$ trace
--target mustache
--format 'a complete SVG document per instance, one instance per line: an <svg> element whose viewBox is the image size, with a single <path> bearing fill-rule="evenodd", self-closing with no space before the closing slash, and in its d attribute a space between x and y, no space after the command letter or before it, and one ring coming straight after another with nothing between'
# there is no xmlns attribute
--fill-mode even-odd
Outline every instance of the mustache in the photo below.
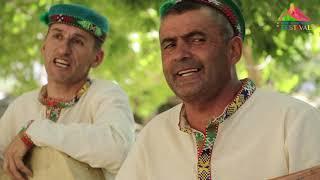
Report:
<svg viewBox="0 0 320 180"><path fill-rule="evenodd" d="M173 74L177 74L180 71L185 69L196 68L201 68L203 67L202 63L198 62L198 61L191 58L185 58L174 62L174 64L172 70L175 73Z"/></svg>
<svg viewBox="0 0 320 180"><path fill-rule="evenodd" d="M56 56L52 58L52 60L61 59L65 60L66 61L70 62L73 60L69 57L65 56Z"/></svg>

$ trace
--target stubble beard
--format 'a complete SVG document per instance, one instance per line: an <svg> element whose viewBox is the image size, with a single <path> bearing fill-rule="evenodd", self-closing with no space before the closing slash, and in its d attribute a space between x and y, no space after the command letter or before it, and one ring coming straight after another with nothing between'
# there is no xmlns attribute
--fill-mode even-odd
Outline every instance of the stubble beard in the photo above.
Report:
<svg viewBox="0 0 320 180"><path fill-rule="evenodd" d="M50 75L46 69L48 76L48 83L54 83L52 82L59 84L71 86L74 84L78 84L78 83L87 79L89 74L90 68L87 69L85 73L81 76L77 77L76 74L79 72L73 72L74 74L72 75L54 74L58 72L53 72L51 71Z"/></svg>
<svg viewBox="0 0 320 180"><path fill-rule="evenodd" d="M179 86L177 82L176 83L173 77L167 77L167 74L165 77L167 81L167 83L176 96L183 100L184 102L191 103L199 102L197 103L212 101L218 96L227 84L227 83L230 79L226 76L222 79L217 78L219 77L214 77L210 79L204 79L197 84L193 85L190 87L184 87L181 85Z"/></svg>
<svg viewBox="0 0 320 180"><path fill-rule="evenodd" d="M178 85L178 83L174 81L175 80L171 77L168 77L166 76L167 83L171 89L175 94L175 95L181 99L185 102L189 102L194 101L200 98L203 94L202 92L203 86L202 82L200 85L194 85L191 87L183 87L183 85Z"/></svg>

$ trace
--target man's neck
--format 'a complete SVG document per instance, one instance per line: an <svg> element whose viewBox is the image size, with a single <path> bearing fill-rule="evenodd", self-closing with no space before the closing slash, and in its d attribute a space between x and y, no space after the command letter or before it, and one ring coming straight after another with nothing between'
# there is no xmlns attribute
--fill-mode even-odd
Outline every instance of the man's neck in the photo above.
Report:
<svg viewBox="0 0 320 180"><path fill-rule="evenodd" d="M210 120L217 117L223 113L227 105L231 102L232 102L235 96L240 89L241 87L241 81L235 81L233 82L228 84L222 89L218 95L214 97L209 100L202 100L190 102L184 102L185 106L186 113L188 121L191 127L204 133L205 132Z"/></svg>
<svg viewBox="0 0 320 180"><path fill-rule="evenodd" d="M76 83L71 84L59 83L52 82L48 82L47 87L47 93L48 97L55 99L57 99L63 101L69 101L73 99L76 95L77 93L83 86L86 82L86 80L83 80Z"/></svg>

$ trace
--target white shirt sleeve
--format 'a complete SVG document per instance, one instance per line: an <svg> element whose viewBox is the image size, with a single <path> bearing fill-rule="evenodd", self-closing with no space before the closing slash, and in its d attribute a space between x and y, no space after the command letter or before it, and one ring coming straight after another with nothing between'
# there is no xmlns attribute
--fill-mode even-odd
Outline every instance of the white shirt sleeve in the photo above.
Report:
<svg viewBox="0 0 320 180"><path fill-rule="evenodd" d="M11 142L15 136L17 131L15 126L17 126L15 122L12 121L12 115L13 115L15 111L14 107L15 101L11 104L10 104L3 115L0 120L0 161L3 161L3 154L5 150L5 149Z"/></svg>
<svg viewBox="0 0 320 180"><path fill-rule="evenodd" d="M149 176L150 170L147 168L149 168L148 164L148 160L144 151L147 150L144 146L144 137L141 136L141 132L135 143L129 153L128 156L121 167L117 175L115 180L146 180L151 179Z"/></svg>
<svg viewBox="0 0 320 180"><path fill-rule="evenodd" d="M31 124L26 132L37 146L48 146L63 152L80 161L88 164L92 167L105 168L108 172L113 173L117 172L126 156L129 149L134 140L134 123L132 114L130 110L127 96L122 91L116 90L118 91L112 91L107 97L103 97L93 106L97 106L93 124L80 123L62 124L53 122L47 119L37 120Z"/></svg>
<svg viewBox="0 0 320 180"><path fill-rule="evenodd" d="M288 156L287 158L288 160L289 173L291 173L309 168L320 165L320 113L318 109L308 107L307 109L301 109L302 113L296 113L294 112L288 113L288 117L286 122L285 141L285 145Z"/></svg>

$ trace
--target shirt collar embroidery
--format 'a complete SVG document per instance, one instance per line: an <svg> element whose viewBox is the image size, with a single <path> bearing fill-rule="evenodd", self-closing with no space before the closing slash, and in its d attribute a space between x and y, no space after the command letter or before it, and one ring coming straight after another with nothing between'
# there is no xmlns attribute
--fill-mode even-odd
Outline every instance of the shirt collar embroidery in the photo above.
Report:
<svg viewBox="0 0 320 180"><path fill-rule="evenodd" d="M80 98L89 88L92 83L92 82L89 78L87 81L78 92L77 92L75 97L69 101L61 101L48 97L47 90L47 85L45 85L41 88L38 99L40 103L46 106L51 107L56 107L65 108L69 107L73 105L77 102L78 102Z"/></svg>
<svg viewBox="0 0 320 180"><path fill-rule="evenodd" d="M211 129L210 127L214 125L214 122L217 122L219 124L223 122L231 116L249 99L256 89L256 87L253 81L249 79L243 79L242 81L241 79L242 85L242 86L238 93L230 104L227 105L223 113L215 119L213 118L208 125L207 130ZM181 131L191 134L194 131L190 126L187 120L184 106L182 106L180 113L179 121L178 125Z"/></svg>
<svg viewBox="0 0 320 180"><path fill-rule="evenodd" d="M40 91L38 99L40 103L46 106L46 118L47 118L55 122L59 119L61 111L63 108L67 108L72 106L78 102L81 96L87 92L92 83L92 82L89 78L87 81L82 87L76 94L76 95L72 100L68 101L61 101L54 99L48 97L47 92L47 85L43 86Z"/></svg>

